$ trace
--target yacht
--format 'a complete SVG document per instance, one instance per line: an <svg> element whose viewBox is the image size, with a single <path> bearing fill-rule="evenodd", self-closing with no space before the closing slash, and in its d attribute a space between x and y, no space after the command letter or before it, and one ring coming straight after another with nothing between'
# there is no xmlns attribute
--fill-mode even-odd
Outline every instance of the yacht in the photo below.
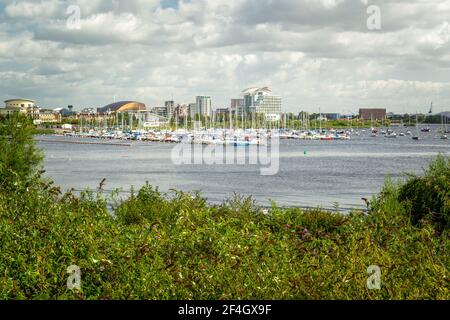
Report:
<svg viewBox="0 0 450 320"><path fill-rule="evenodd" d="M389 132L384 136L387 138L397 138L397 134L394 132Z"/></svg>

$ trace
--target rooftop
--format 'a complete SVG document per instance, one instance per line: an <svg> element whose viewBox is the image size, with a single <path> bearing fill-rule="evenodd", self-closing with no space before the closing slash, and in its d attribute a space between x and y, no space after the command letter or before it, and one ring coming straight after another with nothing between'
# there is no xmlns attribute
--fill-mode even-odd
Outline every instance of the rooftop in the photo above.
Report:
<svg viewBox="0 0 450 320"><path fill-rule="evenodd" d="M10 99L3 101L6 103L14 101L25 101L35 103L37 102L34 100L21 98L17 98L15 99Z"/></svg>

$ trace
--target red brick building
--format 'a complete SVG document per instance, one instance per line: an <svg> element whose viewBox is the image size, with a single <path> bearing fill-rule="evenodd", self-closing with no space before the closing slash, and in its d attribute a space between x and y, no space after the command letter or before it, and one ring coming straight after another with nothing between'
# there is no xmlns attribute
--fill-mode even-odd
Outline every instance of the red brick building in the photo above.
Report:
<svg viewBox="0 0 450 320"><path fill-rule="evenodd" d="M359 112L359 118L365 120L371 120L369 119L378 120L382 120L386 119L387 113L386 109L380 109L374 108L372 109L360 109Z"/></svg>

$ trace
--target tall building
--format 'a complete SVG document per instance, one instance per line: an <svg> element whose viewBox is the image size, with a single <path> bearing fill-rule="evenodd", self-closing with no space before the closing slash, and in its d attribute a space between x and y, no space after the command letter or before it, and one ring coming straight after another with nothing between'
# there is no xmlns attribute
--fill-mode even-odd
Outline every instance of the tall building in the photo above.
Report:
<svg viewBox="0 0 450 320"><path fill-rule="evenodd" d="M242 113L244 109L244 99L231 99L230 108L231 106L231 111L236 114L242 114Z"/></svg>
<svg viewBox="0 0 450 320"><path fill-rule="evenodd" d="M188 105L184 104L180 105L176 105L178 106L175 108L174 114L173 116L177 118L182 118L187 117L189 113L189 109Z"/></svg>
<svg viewBox="0 0 450 320"><path fill-rule="evenodd" d="M197 96L196 99L196 107L195 114L198 114L204 116L210 116L212 113L212 101L210 96Z"/></svg>
<svg viewBox="0 0 450 320"><path fill-rule="evenodd" d="M188 113L191 118L194 118L196 113L196 103L190 103L188 106Z"/></svg>
<svg viewBox="0 0 450 320"><path fill-rule="evenodd" d="M279 121L281 118L282 102L282 98L279 96L273 95L271 89L267 87L253 87L247 89L242 92L244 96L244 111L248 113L257 113L264 114L267 120L275 121Z"/></svg>
<svg viewBox="0 0 450 320"><path fill-rule="evenodd" d="M231 99L231 103L230 106L232 110L235 110L239 108L244 106L244 99Z"/></svg>
<svg viewBox="0 0 450 320"><path fill-rule="evenodd" d="M166 101L165 104L166 111L167 117L171 118L172 117L174 116L175 108L176 108L175 103L175 101Z"/></svg>

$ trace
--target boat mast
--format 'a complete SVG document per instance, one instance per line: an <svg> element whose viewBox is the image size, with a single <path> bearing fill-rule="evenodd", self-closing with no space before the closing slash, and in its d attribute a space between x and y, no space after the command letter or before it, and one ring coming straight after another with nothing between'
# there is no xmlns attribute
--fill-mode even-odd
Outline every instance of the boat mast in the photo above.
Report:
<svg viewBox="0 0 450 320"><path fill-rule="evenodd" d="M418 118L418 114L416 111L416 135L418 138L419 134L419 125Z"/></svg>
<svg viewBox="0 0 450 320"><path fill-rule="evenodd" d="M322 133L322 121L321 108L319 108L319 121L320 129L320 133Z"/></svg>

